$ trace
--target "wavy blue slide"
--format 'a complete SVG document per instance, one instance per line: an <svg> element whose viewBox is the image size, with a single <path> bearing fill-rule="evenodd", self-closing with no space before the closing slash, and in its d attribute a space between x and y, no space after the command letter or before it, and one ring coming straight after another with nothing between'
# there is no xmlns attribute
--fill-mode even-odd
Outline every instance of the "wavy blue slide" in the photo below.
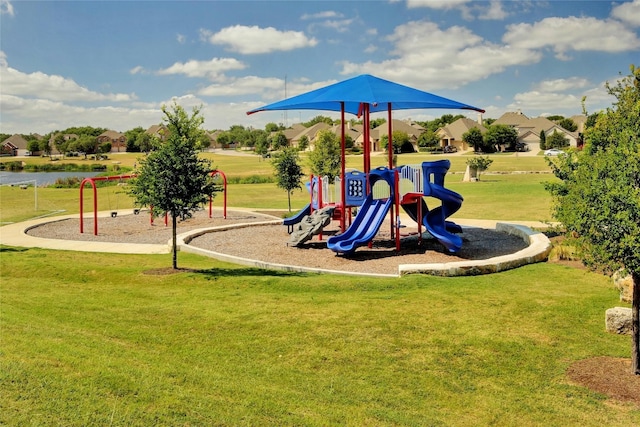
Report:
<svg viewBox="0 0 640 427"><path fill-rule="evenodd" d="M457 193L438 185L431 184L431 195L436 198L442 200L442 205L426 213L423 218L423 223L431 235L444 245L450 253L456 253L461 249L463 241L461 237L451 232L455 231L454 226L461 231L458 225L445 219L454 214L461 206L463 200L462 196Z"/></svg>
<svg viewBox="0 0 640 427"><path fill-rule="evenodd" d="M388 212L392 202L392 198L384 199L374 199L370 193L359 209L358 213L352 224L344 233L330 237L327 241L327 247L337 253L349 254L355 251L357 247L365 245L369 243L377 233Z"/></svg>

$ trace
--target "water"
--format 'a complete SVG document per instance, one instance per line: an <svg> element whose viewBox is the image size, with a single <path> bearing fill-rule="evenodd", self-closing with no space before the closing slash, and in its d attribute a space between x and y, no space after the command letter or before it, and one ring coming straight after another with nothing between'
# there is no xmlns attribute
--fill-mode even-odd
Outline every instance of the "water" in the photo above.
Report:
<svg viewBox="0 0 640 427"><path fill-rule="evenodd" d="M97 176L100 173L94 172L12 172L2 171L0 174L0 185L12 184L36 180L37 186L40 187L47 186L55 183L57 179L64 178L77 177L81 179ZM33 182L28 183L33 185Z"/></svg>

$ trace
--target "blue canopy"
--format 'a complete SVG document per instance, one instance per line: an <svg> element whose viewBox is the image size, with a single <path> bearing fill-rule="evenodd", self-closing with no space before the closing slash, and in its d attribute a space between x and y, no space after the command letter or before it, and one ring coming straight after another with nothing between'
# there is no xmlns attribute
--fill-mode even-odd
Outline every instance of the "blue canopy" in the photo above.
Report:
<svg viewBox="0 0 640 427"><path fill-rule="evenodd" d="M369 112L387 111L390 103L393 110L406 109L463 109L484 112L482 109L455 101L426 92L366 74L356 77L255 109L247 112L248 115L262 111L279 110L316 110L341 111L341 103L344 102L344 111L359 116L362 112L362 104L369 104Z"/></svg>

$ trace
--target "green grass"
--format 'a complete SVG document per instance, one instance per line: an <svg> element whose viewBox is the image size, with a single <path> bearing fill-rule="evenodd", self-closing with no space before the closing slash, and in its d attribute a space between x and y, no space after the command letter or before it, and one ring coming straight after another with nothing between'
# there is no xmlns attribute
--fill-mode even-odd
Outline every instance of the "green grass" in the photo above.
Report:
<svg viewBox="0 0 640 427"><path fill-rule="evenodd" d="M617 294L607 279L595 274L548 264L534 265L499 274L469 278L408 277L399 279L373 279L293 274L247 269L188 254L180 254L180 264L203 271L149 276L144 270L171 265L169 256L128 256L4 248L0 261L2 269L2 324L0 425L325 425L521 425L631 425L640 423L640 411L624 404L609 404L604 397L568 382L564 374L571 362L593 356L628 357L629 338L604 333L602 321L604 310L617 302Z"/></svg>
<svg viewBox="0 0 640 427"><path fill-rule="evenodd" d="M551 200L541 183L554 178L548 174L503 174L514 171L549 171L543 157L516 157L497 154L492 156L494 162L478 183L461 183L467 156L448 156L415 153L399 155L398 164L418 164L424 161L448 158L452 161L451 172L447 178L447 187L461 194L466 199L456 217L463 218L510 220L551 220L550 209ZM14 187L0 187L0 200L2 204L0 211L0 223L21 221L61 210L70 214L79 212L79 189L37 189L38 210L35 209L33 187L24 190ZM287 209L287 194L273 183L247 184L230 183L228 187L228 206L243 207L259 209ZM256 156L231 156L207 153L202 155L212 160L214 166L223 171L229 179L245 179L252 176L268 177L273 175L273 168L270 162L261 160ZM98 188L99 211L132 208L133 204L121 186ZM296 190L292 195L292 210L298 210L309 202L309 196L306 190ZM137 153L115 155L122 166L131 167L141 155ZM361 156L347 156L347 167L361 170L363 160ZM93 208L91 188L86 187L84 200L85 210ZM372 157L372 168L386 164L386 156L377 155ZM222 206L222 197L220 194L214 202L215 206ZM48 158L34 158L38 162L48 162ZM306 165L306 156L302 155L302 162ZM68 161L79 162L78 157Z"/></svg>

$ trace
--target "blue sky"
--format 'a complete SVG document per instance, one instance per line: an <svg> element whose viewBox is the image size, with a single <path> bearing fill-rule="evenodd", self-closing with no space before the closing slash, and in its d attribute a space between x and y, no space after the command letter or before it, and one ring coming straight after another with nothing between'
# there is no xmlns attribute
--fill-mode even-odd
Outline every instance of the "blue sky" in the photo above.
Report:
<svg viewBox="0 0 640 427"><path fill-rule="evenodd" d="M297 94L366 73L486 109L485 117L497 118L506 111L520 110L530 117L553 114L569 116L581 113L581 100L584 95L589 113L612 105L603 85L629 73L629 64L640 64L640 1L480 1L476 0L278 1L36 1L0 0L0 133L44 133L73 126L89 125L123 131L139 126L145 127L162 122L161 106L174 100L184 107L202 106L206 129L226 129L235 124L262 128L268 122L292 124L326 112L302 111L244 114L250 109ZM393 117L428 120L456 110L399 110ZM464 113L475 119L475 113Z"/></svg>

